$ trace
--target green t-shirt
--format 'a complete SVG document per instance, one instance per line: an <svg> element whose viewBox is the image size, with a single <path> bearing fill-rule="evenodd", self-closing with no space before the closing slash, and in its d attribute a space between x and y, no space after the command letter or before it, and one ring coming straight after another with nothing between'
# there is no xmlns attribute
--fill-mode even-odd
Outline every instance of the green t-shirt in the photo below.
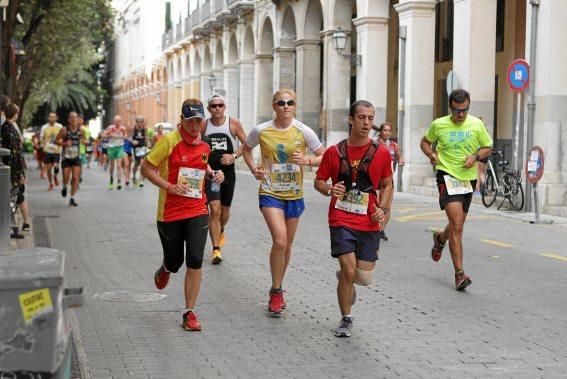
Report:
<svg viewBox="0 0 567 379"><path fill-rule="evenodd" d="M91 136L91 133L88 127L84 126L82 128L84 135L85 140L87 140L88 141ZM87 154L86 153L86 147L81 141L79 149L81 155Z"/></svg>
<svg viewBox="0 0 567 379"><path fill-rule="evenodd" d="M473 180L477 179L477 170L475 164L470 168L465 168L464 165L468 156L475 154L479 148L492 146L493 142L482 121L474 116L468 115L465 121L461 124L454 124L450 115L433 120L424 137L431 143L437 142L437 154L439 162L435 168L446 172L455 178L461 180Z"/></svg>

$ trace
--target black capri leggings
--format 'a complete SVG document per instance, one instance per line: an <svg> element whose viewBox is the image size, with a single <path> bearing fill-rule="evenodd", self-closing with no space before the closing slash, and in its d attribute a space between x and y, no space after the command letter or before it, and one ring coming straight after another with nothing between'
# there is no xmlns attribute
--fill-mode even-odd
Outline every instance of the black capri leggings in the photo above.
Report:
<svg viewBox="0 0 567 379"><path fill-rule="evenodd" d="M208 229L208 215L202 215L196 217L180 220L168 222L157 221L157 225L158 231L163 248L165 268L171 272L176 273L182 265L184 260L184 250L186 250L185 259L188 268L196 269L200 269L202 266L205 244L206 244Z"/></svg>

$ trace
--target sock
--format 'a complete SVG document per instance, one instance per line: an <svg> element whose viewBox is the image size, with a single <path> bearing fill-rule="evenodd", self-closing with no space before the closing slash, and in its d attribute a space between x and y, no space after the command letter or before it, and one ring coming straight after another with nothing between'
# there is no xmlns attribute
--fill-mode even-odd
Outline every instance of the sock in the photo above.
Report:
<svg viewBox="0 0 567 379"><path fill-rule="evenodd" d="M220 247L218 246L213 246L213 250L220 250Z"/></svg>
<svg viewBox="0 0 567 379"><path fill-rule="evenodd" d="M189 311L193 312L195 311L191 308L187 308L186 306L185 313L189 312Z"/></svg>
<svg viewBox="0 0 567 379"><path fill-rule="evenodd" d="M277 293L282 292L282 291L281 287L276 289L272 287L270 290L270 293Z"/></svg>
<svg viewBox="0 0 567 379"><path fill-rule="evenodd" d="M352 314L348 314L346 315L341 316L344 317L353 318Z"/></svg>

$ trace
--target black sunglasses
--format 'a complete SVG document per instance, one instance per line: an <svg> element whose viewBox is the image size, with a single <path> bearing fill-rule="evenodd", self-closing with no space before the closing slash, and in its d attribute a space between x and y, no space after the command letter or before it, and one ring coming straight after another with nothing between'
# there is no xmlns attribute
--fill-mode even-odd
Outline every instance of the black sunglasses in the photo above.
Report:
<svg viewBox="0 0 567 379"><path fill-rule="evenodd" d="M293 106L296 104L295 100L291 99L286 101L286 100L281 99L274 102L274 104L278 105L278 106L282 107L286 105L289 106Z"/></svg>
<svg viewBox="0 0 567 379"><path fill-rule="evenodd" d="M455 108L457 109L451 109L452 113L457 114L462 113L460 112L464 113L467 113L469 110L469 108L465 108L461 109Z"/></svg>
<svg viewBox="0 0 567 379"><path fill-rule="evenodd" d="M219 108L224 108L225 104L210 104L209 107L214 109Z"/></svg>

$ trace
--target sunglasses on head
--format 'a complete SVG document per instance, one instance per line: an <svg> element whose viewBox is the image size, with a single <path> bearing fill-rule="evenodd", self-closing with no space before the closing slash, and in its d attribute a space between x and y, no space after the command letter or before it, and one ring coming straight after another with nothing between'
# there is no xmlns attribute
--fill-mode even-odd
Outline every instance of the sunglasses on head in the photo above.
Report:
<svg viewBox="0 0 567 379"><path fill-rule="evenodd" d="M274 104L275 104L281 107L285 106L285 105L289 106L293 106L296 104L295 100L291 99L289 100L285 100L281 99L274 102Z"/></svg>
<svg viewBox="0 0 567 379"><path fill-rule="evenodd" d="M462 112L463 114L468 112L469 110L469 108L465 108L461 109L455 108L456 109L451 109L452 113L457 114L461 113Z"/></svg>
<svg viewBox="0 0 567 379"><path fill-rule="evenodd" d="M210 104L209 107L214 109L219 108L224 108L225 104L219 103L221 104Z"/></svg>

